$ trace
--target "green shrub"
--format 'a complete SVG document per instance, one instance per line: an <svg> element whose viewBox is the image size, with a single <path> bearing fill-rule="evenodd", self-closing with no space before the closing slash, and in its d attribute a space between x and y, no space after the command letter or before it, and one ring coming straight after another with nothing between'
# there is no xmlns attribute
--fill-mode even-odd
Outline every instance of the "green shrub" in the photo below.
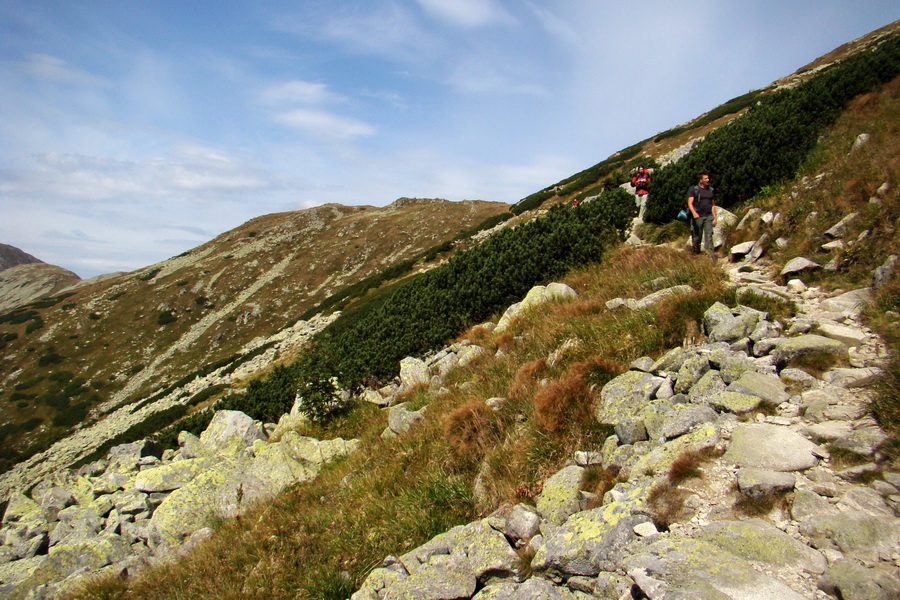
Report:
<svg viewBox="0 0 900 600"><path fill-rule="evenodd" d="M160 312L157 318L157 325L163 326L175 322L177 319L175 312L172 310L166 310Z"/></svg>
<svg viewBox="0 0 900 600"><path fill-rule="evenodd" d="M61 363L63 360L62 356L55 352L51 352L40 357L38 361L38 366L41 367L49 366L49 365Z"/></svg>
<svg viewBox="0 0 900 600"><path fill-rule="evenodd" d="M32 320L26 327L25 333L29 334L38 329L42 328L44 325L44 321L40 316L36 316Z"/></svg>
<svg viewBox="0 0 900 600"><path fill-rule="evenodd" d="M148 271L138 276L137 279L141 281L148 281L154 278L161 270L161 268L155 268Z"/></svg>
<svg viewBox="0 0 900 600"><path fill-rule="evenodd" d="M645 217L647 221L660 223L672 220L685 202L688 188L695 183L700 172L709 172L717 194L717 203L725 208L751 198L766 186L791 178L817 142L821 132L839 116L848 102L857 95L870 91L893 78L900 70L900 37L882 43L877 49L857 54L792 89L785 89L763 97L743 116L712 132L682 159L655 172Z"/></svg>

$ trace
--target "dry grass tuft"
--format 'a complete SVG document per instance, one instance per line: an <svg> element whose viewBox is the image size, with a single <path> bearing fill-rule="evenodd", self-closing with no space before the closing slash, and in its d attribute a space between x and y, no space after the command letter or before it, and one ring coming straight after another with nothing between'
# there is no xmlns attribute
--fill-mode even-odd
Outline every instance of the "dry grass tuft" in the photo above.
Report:
<svg viewBox="0 0 900 600"><path fill-rule="evenodd" d="M721 455L722 451L714 446L709 446L696 450L688 450L675 459L670 467L667 476L668 480L671 485L677 485L689 478L701 478L703 474L701 467L703 462L716 458Z"/></svg>
<svg viewBox="0 0 900 600"><path fill-rule="evenodd" d="M444 420L444 434L453 453L458 457L473 459L482 457L485 453L499 442L502 431L502 427L497 414L480 400L473 400L448 414Z"/></svg>
<svg viewBox="0 0 900 600"><path fill-rule="evenodd" d="M589 502L586 508L591 509L602 505L604 495L615 486L616 482L615 473L601 466L593 466L586 469L582 486L584 490L595 495L595 499Z"/></svg>
<svg viewBox="0 0 900 600"><path fill-rule="evenodd" d="M648 497L648 504L650 516L657 528L666 532L672 524L685 521L692 516L691 511L685 507L685 501L691 495L689 491L665 481L653 487Z"/></svg>
<svg viewBox="0 0 900 600"><path fill-rule="evenodd" d="M547 360L544 358L539 358L528 362L522 365L517 371L514 377L512 385L508 388L507 397L512 399L521 400L529 398L533 392L533 388L537 385L538 379L547 369Z"/></svg>
<svg viewBox="0 0 900 600"><path fill-rule="evenodd" d="M503 333L497 336L494 340L495 345L499 348L508 353L514 347L515 343L515 337L513 334L506 332L508 333Z"/></svg>
<svg viewBox="0 0 900 600"><path fill-rule="evenodd" d="M762 517L767 515L777 508L785 512L789 505L788 495L784 494L771 494L760 496L750 496L740 495L732 507L733 512L739 515L751 517Z"/></svg>
<svg viewBox="0 0 900 600"><path fill-rule="evenodd" d="M560 433L571 429L590 419L595 386L600 386L625 370L621 364L599 357L594 357L587 360L574 363L563 376L538 390L534 397L535 417L540 428L551 433Z"/></svg>

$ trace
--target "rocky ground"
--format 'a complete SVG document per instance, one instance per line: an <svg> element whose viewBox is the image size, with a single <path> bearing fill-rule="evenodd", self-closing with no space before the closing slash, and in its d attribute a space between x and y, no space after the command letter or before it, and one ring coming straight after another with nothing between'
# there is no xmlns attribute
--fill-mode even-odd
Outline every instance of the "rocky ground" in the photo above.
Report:
<svg viewBox="0 0 900 600"><path fill-rule="evenodd" d="M779 274L762 262L734 264L719 260L742 294L771 295L796 302L798 314L783 324L751 309L714 306L704 316L705 342L678 347L657 360L644 358L604 387L597 419L618 425L601 452L579 452L564 469L547 480L535 503L505 507L486 518L449 531L401 557L389 557L371 573L353 600L383 600L404 598L547 599L799 599L886 600L900 597L900 474L887 470L879 446L886 436L869 414L870 384L887 358L882 342L858 320L870 290L829 294L804 284L797 274L785 285L774 283ZM846 363L815 376L789 365L800 356L810 352L832 354ZM616 470L619 482L600 499L583 490L586 472L599 468ZM638 309L680 289L670 288L646 298L613 301L607 306L616 310Z"/></svg>

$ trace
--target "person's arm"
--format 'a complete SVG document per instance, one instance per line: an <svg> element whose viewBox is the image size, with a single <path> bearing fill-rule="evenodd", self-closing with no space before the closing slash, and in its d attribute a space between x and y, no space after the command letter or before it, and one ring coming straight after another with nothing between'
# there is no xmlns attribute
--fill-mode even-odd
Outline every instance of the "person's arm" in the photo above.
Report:
<svg viewBox="0 0 900 600"><path fill-rule="evenodd" d="M693 192L688 198L688 209L690 213L693 218L698 218L699 216L694 207L694 202L695 198Z"/></svg>
<svg viewBox="0 0 900 600"><path fill-rule="evenodd" d="M711 213L713 218L713 224L716 225L717 223L717 209L714 198L712 201L711 209Z"/></svg>

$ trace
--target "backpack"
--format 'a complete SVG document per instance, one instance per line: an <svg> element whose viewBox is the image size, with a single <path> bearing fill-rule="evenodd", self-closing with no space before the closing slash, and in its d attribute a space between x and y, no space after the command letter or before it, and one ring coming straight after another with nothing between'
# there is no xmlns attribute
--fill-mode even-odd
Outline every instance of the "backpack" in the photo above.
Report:
<svg viewBox="0 0 900 600"><path fill-rule="evenodd" d="M692 197L697 198L699 194L699 184L695 184L690 187L684 203L683 208L679 212L676 218L679 220L686 221L690 220L690 213L687 198ZM711 185L708 189L714 194L714 189Z"/></svg>

